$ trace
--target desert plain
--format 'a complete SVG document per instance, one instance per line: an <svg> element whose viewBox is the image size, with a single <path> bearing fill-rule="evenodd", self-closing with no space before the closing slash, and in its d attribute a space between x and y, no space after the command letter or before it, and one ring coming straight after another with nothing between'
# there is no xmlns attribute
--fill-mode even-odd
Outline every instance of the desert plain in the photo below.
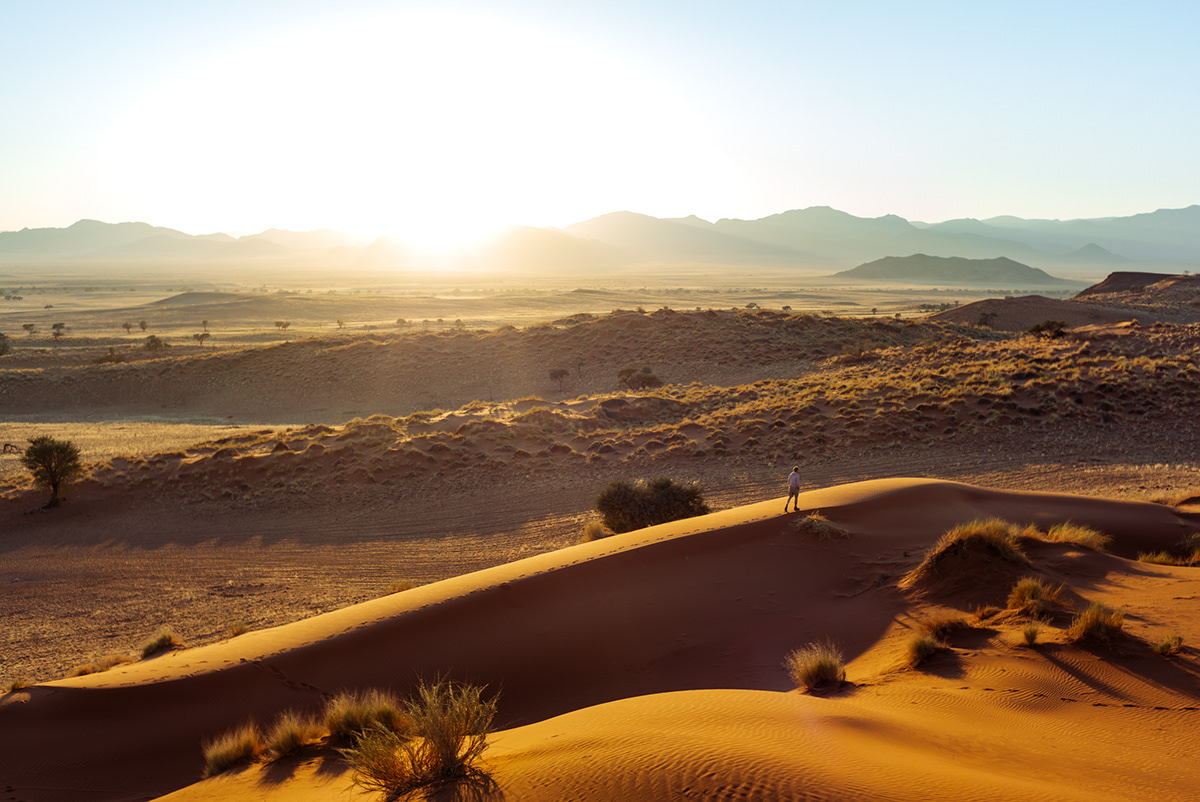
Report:
<svg viewBox="0 0 1200 802"><path fill-rule="evenodd" d="M369 799L330 743L204 779L202 744L249 720L267 725L287 709L314 712L339 691L379 688L402 694L436 676L487 686L499 701L482 784L451 784L415 792L415 799L1193 799L1200 783L1192 756L1200 745L1200 584L1188 545L1200 529L1200 465L1196 462L1200 337L1200 278L1181 276L1049 297L1004 291L840 285L765 272L729 282L682 272L664 282L492 281L473 275L243 282L205 273L106 280L58 274L0 308L10 352L0 358L0 441L20 447L43 433L79 444L86 470L52 510L12 452L0 456L0 680L0 800ZM596 495L612 480L661 476L701 485L712 514L584 542ZM923 573L921 564L947 531L989 518L1014 523L1016 557L963 547ZM790 651L826 641L845 654L845 680L802 692L784 666ZM1071 621L1094 602L1123 614L1123 629L1107 642L1072 636ZM163 625L186 646L88 674L109 655L132 654ZM1007 600L1023 576L1054 589L1054 602L1035 614ZM1106 544L1053 539L1056 524L1086 526L1108 537ZM801 467L800 512L783 513L786 473ZM913 638L934 632L936 649L916 666L908 657ZM628 367L659 377L662 386L631 388L617 378ZM1064 323L1061 337L1027 332L1047 319ZM803 524L817 513L833 525L827 532Z"/></svg>

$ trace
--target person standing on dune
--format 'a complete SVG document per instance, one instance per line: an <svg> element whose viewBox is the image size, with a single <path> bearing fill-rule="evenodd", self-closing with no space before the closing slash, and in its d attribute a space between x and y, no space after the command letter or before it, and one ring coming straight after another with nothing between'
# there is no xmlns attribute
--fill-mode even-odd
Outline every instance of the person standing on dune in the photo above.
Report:
<svg viewBox="0 0 1200 802"><path fill-rule="evenodd" d="M798 497L800 489L800 482L799 467L795 466L788 477L788 497L785 503L785 514L788 510L788 504L795 500L794 511L798 511Z"/></svg>

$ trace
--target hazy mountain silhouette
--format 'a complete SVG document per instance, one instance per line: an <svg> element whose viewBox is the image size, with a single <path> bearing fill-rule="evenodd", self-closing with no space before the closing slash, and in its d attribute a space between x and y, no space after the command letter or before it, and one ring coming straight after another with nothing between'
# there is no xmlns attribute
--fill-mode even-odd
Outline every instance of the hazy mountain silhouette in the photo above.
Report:
<svg viewBox="0 0 1200 802"><path fill-rule="evenodd" d="M787 264L796 261L796 253L790 249L717 231L712 224L694 217L677 220L661 219L626 211L612 213L568 226L563 230L568 234L606 244L644 261L657 262L696 262L722 264Z"/></svg>
<svg viewBox="0 0 1200 802"><path fill-rule="evenodd" d="M1025 265L1004 257L989 259L969 259L954 257L948 258L921 254L905 257L886 257L834 274L837 278L946 286L1001 287L1063 286L1077 283L1054 277L1042 270Z"/></svg>

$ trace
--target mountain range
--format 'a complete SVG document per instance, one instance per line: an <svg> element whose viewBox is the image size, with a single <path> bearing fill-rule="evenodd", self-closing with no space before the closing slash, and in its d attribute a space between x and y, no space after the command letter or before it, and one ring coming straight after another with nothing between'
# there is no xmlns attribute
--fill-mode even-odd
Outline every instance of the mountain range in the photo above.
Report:
<svg viewBox="0 0 1200 802"><path fill-rule="evenodd" d="M611 213L559 229L511 226L481 245L436 260L393 238L380 237L372 241L328 229L300 233L275 229L240 237L219 233L196 236L139 222L111 224L84 219L68 227L0 232L0 259L7 264L82 261L180 264L185 262L240 261L259 264L300 260L307 264L366 269L416 269L437 266L540 272L652 270L669 266L713 266L727 268L787 268L830 273L888 257L924 256L984 260L1004 258L1060 274L1101 275L1116 269L1163 267L1175 270L1200 263L1200 205L1130 216L1073 220L1033 220L1004 216L984 220L962 219L929 224L891 215L863 219L825 206L797 209L754 220L726 219L710 222L696 217L658 218L626 211Z"/></svg>

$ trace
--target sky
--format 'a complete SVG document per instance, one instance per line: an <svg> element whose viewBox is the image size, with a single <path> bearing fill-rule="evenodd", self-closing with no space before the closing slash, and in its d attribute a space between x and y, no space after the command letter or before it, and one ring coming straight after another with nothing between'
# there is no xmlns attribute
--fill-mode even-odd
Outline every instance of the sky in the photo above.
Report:
<svg viewBox="0 0 1200 802"><path fill-rule="evenodd" d="M384 2L380 0L207 0L201 3L0 0L0 230L66 226L81 218L148 222L196 234L329 227L365 235L393 234L434 247L459 245L507 224L561 226L622 209L660 217L756 218L791 209L827 205L866 218L892 213L924 222L1003 215L1063 219L1127 215L1200 203L1199 3L1187 2L754 2L608 0Z"/></svg>

